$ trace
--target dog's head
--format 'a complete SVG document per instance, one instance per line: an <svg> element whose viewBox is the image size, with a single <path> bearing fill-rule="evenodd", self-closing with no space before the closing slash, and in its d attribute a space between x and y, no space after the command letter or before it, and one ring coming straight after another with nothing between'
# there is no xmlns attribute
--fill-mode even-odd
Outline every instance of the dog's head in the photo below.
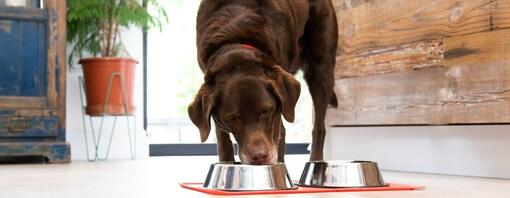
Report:
<svg viewBox="0 0 510 198"><path fill-rule="evenodd" d="M293 76L278 66L258 55L252 50L240 49L230 51L217 58L210 70L206 73L205 80L194 100L187 109L192 122L199 128L202 143L207 140L211 128L210 121L211 117L214 119L216 126L224 131L232 134L239 145L240 149L239 155L242 162L248 164L271 164L277 162L278 144L283 127L281 119L282 115L289 123L294 121L294 109L300 94L300 84Z"/></svg>

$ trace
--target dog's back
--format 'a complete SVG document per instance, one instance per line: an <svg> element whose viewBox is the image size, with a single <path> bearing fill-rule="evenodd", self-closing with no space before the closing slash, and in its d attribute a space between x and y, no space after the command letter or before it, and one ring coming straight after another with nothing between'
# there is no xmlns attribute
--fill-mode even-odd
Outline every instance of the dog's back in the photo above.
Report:
<svg viewBox="0 0 510 198"><path fill-rule="evenodd" d="M202 0L197 19L197 37L198 59L201 68L204 72L208 70L208 62L211 56L223 46L227 44L245 44L253 46L271 56L281 67L293 74L298 68L299 64L299 56L302 50L300 43L300 38L304 33L309 11L309 4L308 0Z"/></svg>

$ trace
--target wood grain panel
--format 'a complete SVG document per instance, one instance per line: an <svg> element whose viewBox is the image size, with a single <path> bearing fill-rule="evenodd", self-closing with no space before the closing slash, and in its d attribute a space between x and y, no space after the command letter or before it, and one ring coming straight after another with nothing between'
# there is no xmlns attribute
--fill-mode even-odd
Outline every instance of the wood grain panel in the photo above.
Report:
<svg viewBox="0 0 510 198"><path fill-rule="evenodd" d="M444 59L443 39L435 39L437 40L426 41L422 41L414 43L377 49L364 51L354 55L342 55L337 57L337 64L336 68L337 72L337 77L352 77L388 73L392 72L410 70L428 67L439 66L444 65Z"/></svg>
<svg viewBox="0 0 510 198"><path fill-rule="evenodd" d="M441 124L476 123L510 123L510 61L501 61L502 62L466 65L457 65L449 67L437 67L418 70L362 77L338 79L335 88L339 101L339 109L329 109L327 123L331 125L386 125Z"/></svg>
<svg viewBox="0 0 510 198"><path fill-rule="evenodd" d="M45 58L39 56L45 56L46 47L45 44L46 38L45 31L42 27L44 23L25 21L0 20L0 96L32 96L39 97L45 95L46 81L46 72L45 67L46 63L41 61ZM35 57L33 58L26 58L28 57Z"/></svg>
<svg viewBox="0 0 510 198"><path fill-rule="evenodd" d="M17 63L20 58L16 55L19 51L20 47L17 42L19 39L19 23L12 21L4 20L0 20L0 95L15 96L18 92L19 88L16 83L19 82L18 67L19 67Z"/></svg>
<svg viewBox="0 0 510 198"><path fill-rule="evenodd" d="M46 3L46 7L48 11L48 24L47 28L49 36L48 39L48 45L49 46L47 53L47 68L48 72L47 83L47 93L48 103L50 108L58 108L58 98L59 84L59 80L61 69L60 65L64 64L59 62L59 58L60 52L59 48L61 40L59 37L59 33L60 21L63 16L59 16L58 11L58 4L59 4L57 0L47 0Z"/></svg>
<svg viewBox="0 0 510 198"><path fill-rule="evenodd" d="M446 50L444 56L446 66L449 66L463 64L471 64L488 62L502 60L510 60L510 30L502 30L498 31L494 31L463 36L448 38L445 39L445 48Z"/></svg>
<svg viewBox="0 0 510 198"><path fill-rule="evenodd" d="M58 78L56 82L56 85L58 93L57 104L58 108L59 122L59 129L65 131L66 127L66 75L67 71L66 50L67 39L66 30L66 19L67 21L66 14L67 9L65 1L56 1L56 13L58 16L58 29L57 34L58 36L56 56L57 65L56 73L58 73Z"/></svg>
<svg viewBox="0 0 510 198"><path fill-rule="evenodd" d="M361 76L350 78L341 78L336 80L336 91L340 107L329 111L328 123L334 125L392 125L423 124L510 123L510 30L499 30L443 39L444 58L437 66L376 75Z"/></svg>
<svg viewBox="0 0 510 198"><path fill-rule="evenodd" d="M444 0L375 0L371 1L357 0L333 0L337 13L339 28L339 48L335 73L337 78L380 74L442 65L441 61L443 55L441 39L452 38L484 32L500 30L510 28L510 0L466 0L462 1Z"/></svg>
<svg viewBox="0 0 510 198"><path fill-rule="evenodd" d="M37 109L46 108L47 106L47 102L46 98L42 97L29 97L9 96L4 96L0 97L0 109L9 109L13 108L26 109Z"/></svg>
<svg viewBox="0 0 510 198"><path fill-rule="evenodd" d="M510 0L461 0L457 1L449 0L373 0L369 1L363 0L333 0L337 13L340 37L340 49L343 54L351 54L356 51L386 47L394 45L410 43L425 40L430 40L507 28L510 28Z"/></svg>
<svg viewBox="0 0 510 198"><path fill-rule="evenodd" d="M58 120L56 117L48 116L42 117L10 117L6 119L0 119L0 138L11 137L49 137L58 135L57 126Z"/></svg>

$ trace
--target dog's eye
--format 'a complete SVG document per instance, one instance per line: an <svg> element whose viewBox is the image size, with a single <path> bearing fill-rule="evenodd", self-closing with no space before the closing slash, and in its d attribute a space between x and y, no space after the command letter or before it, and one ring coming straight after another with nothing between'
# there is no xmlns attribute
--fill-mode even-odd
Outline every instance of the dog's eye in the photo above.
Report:
<svg viewBox="0 0 510 198"><path fill-rule="evenodd" d="M271 109L266 109L262 111L261 114L262 115L267 115L271 114L273 110Z"/></svg>
<svg viewBox="0 0 510 198"><path fill-rule="evenodd" d="M230 116L226 119L230 122L240 122L241 121L240 116Z"/></svg>

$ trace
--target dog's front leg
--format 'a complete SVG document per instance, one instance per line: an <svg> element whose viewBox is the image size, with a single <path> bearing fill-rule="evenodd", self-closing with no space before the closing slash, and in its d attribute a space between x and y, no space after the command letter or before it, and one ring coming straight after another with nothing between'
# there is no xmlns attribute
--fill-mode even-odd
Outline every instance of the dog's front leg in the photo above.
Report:
<svg viewBox="0 0 510 198"><path fill-rule="evenodd" d="M220 163L221 162L230 162L235 161L234 156L233 145L230 138L229 133L217 127L216 127L217 147L217 151Z"/></svg>
<svg viewBox="0 0 510 198"><path fill-rule="evenodd" d="M282 123L281 126L278 143L278 162L284 162L284 158L286 151L285 133L285 129Z"/></svg>

